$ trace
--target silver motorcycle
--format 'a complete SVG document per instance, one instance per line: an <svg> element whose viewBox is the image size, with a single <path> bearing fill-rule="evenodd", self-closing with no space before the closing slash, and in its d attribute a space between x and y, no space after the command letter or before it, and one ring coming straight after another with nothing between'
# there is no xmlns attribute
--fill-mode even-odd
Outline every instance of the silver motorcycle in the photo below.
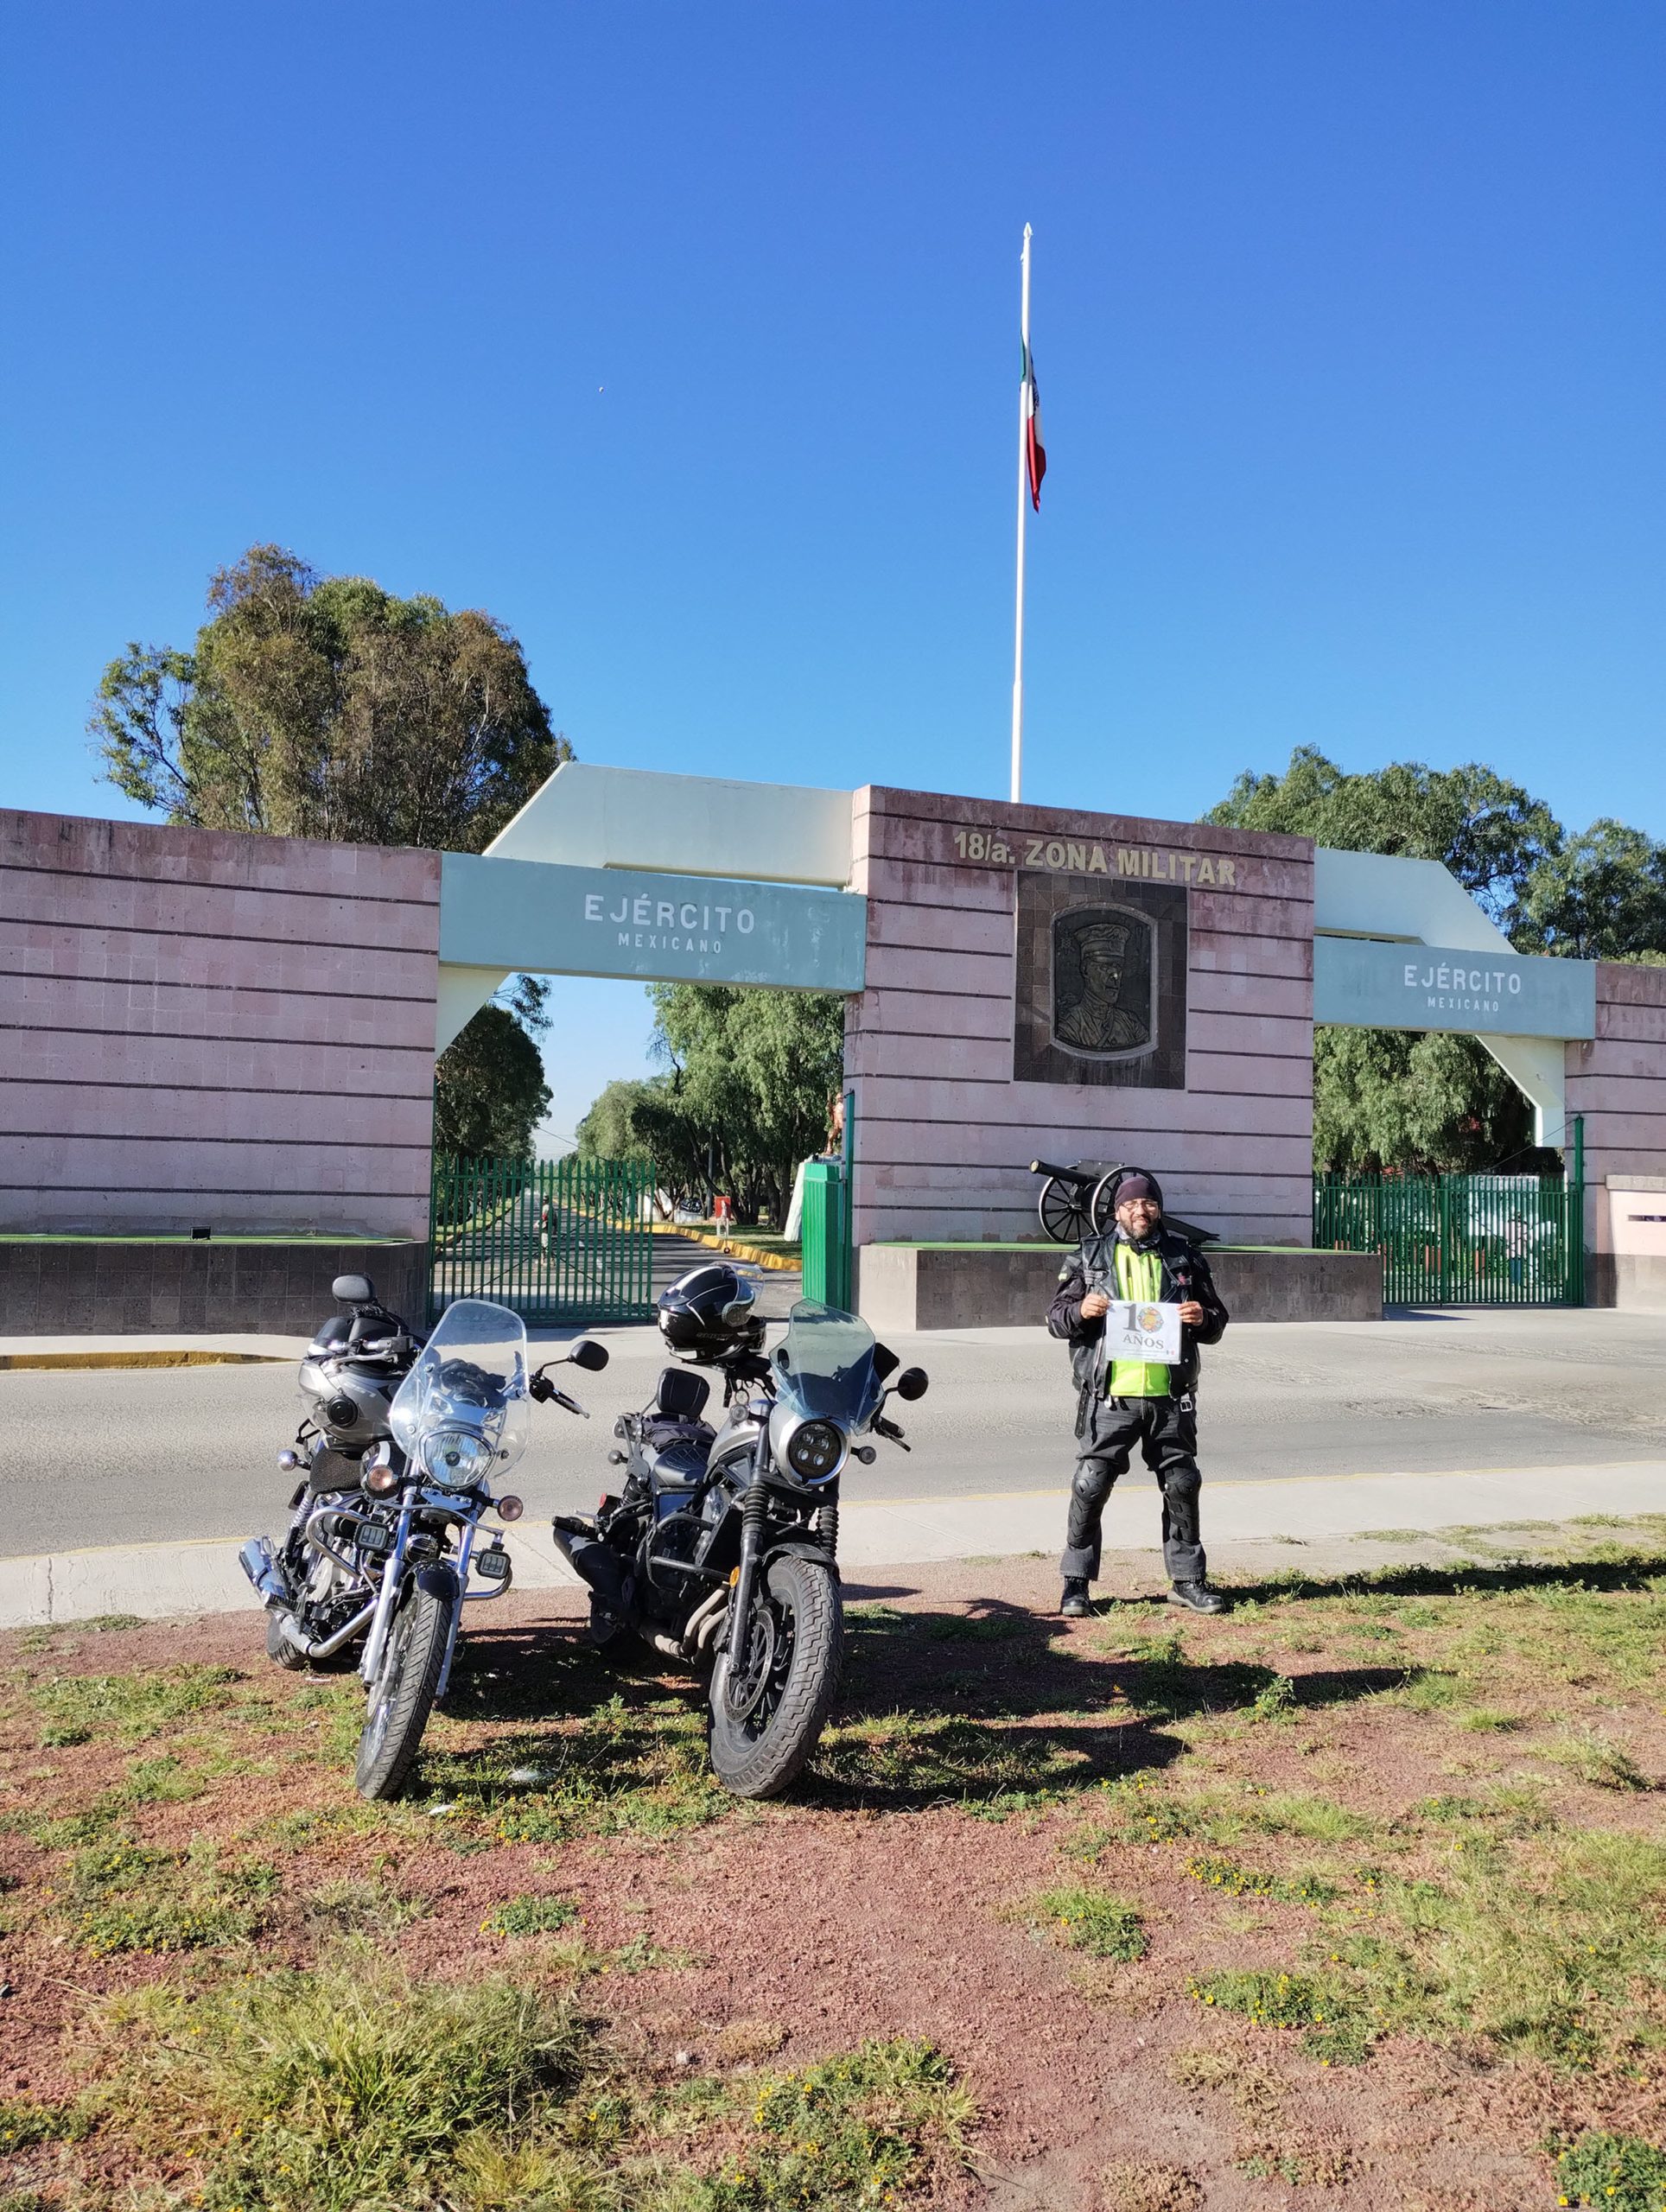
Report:
<svg viewBox="0 0 1666 2212"><path fill-rule="evenodd" d="M281 1553L262 1538L244 1548L242 1564L273 1614L281 1663L320 1663L363 1638L359 1673L366 1688L366 1716L356 1758L356 1787L368 1799L396 1798L409 1780L432 1707L445 1694L465 1604L499 1598L512 1582L512 1565L499 1532L480 1542L486 1513L512 1524L523 1512L520 1498L497 1490L526 1447L531 1398L584 1410L549 1380L545 1368L568 1363L595 1372L607 1365L606 1349L588 1340L532 1371L524 1322L507 1307L473 1299L452 1304L399 1383L386 1413L386 1433L362 1452L355 1485L319 1496L309 1483L297 1509L298 1527Z"/></svg>

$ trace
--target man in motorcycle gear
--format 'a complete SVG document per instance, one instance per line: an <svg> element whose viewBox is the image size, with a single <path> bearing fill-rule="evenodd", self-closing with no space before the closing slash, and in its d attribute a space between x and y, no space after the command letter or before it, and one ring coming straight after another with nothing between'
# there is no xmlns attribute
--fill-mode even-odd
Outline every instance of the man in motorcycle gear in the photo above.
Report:
<svg viewBox="0 0 1666 2212"><path fill-rule="evenodd" d="M1227 1601L1209 1586L1199 1530L1195 1399L1201 1345L1218 1343L1229 1319L1205 1261L1193 1243L1164 1225L1161 1190L1154 1176L1130 1172L1115 1187L1115 1231L1087 1238L1065 1264L1046 1319L1050 1334L1069 1342L1078 1397L1078 1453L1061 1567L1064 1581L1060 1613L1077 1618L1090 1612L1089 1584L1099 1573L1103 1510L1116 1479L1128 1470L1135 1445L1163 1491L1163 1548L1172 1601L1202 1614L1224 1611ZM1178 1304L1181 1327L1181 1358L1172 1365L1110 1358L1104 1341L1104 1317L1113 1299Z"/></svg>

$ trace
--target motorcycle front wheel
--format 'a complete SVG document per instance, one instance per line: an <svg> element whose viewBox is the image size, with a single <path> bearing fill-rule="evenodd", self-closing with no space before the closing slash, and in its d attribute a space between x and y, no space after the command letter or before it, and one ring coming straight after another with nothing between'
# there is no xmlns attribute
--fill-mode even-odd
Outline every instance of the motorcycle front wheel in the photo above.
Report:
<svg viewBox="0 0 1666 2212"><path fill-rule="evenodd" d="M367 1715L358 1748L355 1779L359 1794L369 1800L391 1800L401 1794L415 1762L439 1684L454 1616L461 1595L454 1573L429 1578L442 1587L411 1586L394 1617L377 1680L371 1687Z"/></svg>
<svg viewBox="0 0 1666 2212"><path fill-rule="evenodd" d="M720 1655L710 1681L710 1757L718 1778L733 1795L754 1798L778 1796L798 1777L825 1726L837 1694L843 1651L842 1599L833 1566L786 1554L773 1561L754 1603L743 1647Z"/></svg>

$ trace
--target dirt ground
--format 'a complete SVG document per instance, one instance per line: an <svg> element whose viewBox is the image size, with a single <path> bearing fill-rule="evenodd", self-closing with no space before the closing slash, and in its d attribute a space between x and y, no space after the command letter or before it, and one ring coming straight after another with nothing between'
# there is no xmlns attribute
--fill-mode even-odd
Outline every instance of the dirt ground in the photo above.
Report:
<svg viewBox="0 0 1666 2212"><path fill-rule="evenodd" d="M1666 1894L1666 1549L1657 1529L1588 1531L1574 1559L1516 1560L1496 1537L1480 1559L1349 1580L1250 1584L1224 1619L1198 1619L1157 1603L1148 1563L1118 1562L1098 1618L1061 1622L1051 1562L1023 1560L905 1571L849 1590L845 1701L807 1783L779 1805L734 1805L705 1774L698 1686L650 1661L620 1673L587 1648L570 1600L512 1597L471 1622L454 1693L405 1804L366 1808L352 1793L353 1684L271 1668L256 1618L16 1632L0 1638L0 2101L96 2112L98 2021L122 1993L192 1974L309 1963L348 1926L429 1977L504 1972L577 1976L616 2048L651 2075L799 2068L874 2038L919 2037L944 2055L976 2104L969 2164L922 2171L898 2202L1065 2212L1249 2212L1314 2204L1360 2212L1518 2212L1568 2187L1557 2151L1587 2139L1665 2145L1666 1944L1659 1914ZM108 2118L0 2157L0 2206L187 2202L182 2181ZM570 1905L582 1955L493 1930L506 1899ZM124 1886L95 1856L113 1844L154 1870ZM170 1882L192 1902L147 1920Z"/></svg>

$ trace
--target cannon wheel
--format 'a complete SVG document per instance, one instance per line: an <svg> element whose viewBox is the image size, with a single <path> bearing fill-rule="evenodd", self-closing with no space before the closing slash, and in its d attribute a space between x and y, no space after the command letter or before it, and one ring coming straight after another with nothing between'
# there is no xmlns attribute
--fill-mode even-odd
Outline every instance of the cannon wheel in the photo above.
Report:
<svg viewBox="0 0 1666 2212"><path fill-rule="evenodd" d="M1127 1171L1119 1167L1103 1176L1094 1188L1090 1203L1093 1234L1108 1235L1115 1223L1115 1192Z"/></svg>
<svg viewBox="0 0 1666 2212"><path fill-rule="evenodd" d="M1065 1182L1061 1177L1052 1176L1044 1185L1039 1201L1040 1218L1045 1233L1059 1244L1076 1244L1092 1231L1086 1195L1081 1185Z"/></svg>

